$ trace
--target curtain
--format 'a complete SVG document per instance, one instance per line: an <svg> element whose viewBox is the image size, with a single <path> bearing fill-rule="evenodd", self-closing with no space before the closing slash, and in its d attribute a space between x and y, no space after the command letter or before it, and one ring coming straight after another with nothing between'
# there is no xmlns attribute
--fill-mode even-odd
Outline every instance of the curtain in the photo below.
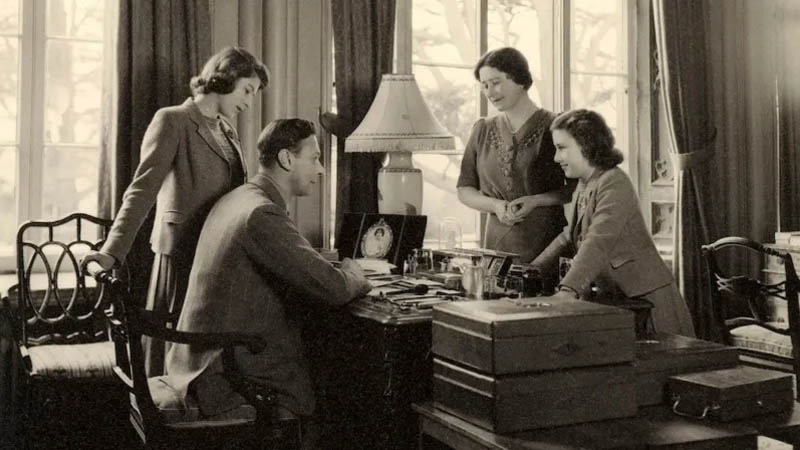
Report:
<svg viewBox="0 0 800 450"><path fill-rule="evenodd" d="M384 153L345 153L346 137L355 129L366 114L378 89L382 74L391 72L393 60L395 1L391 0L375 2L371 0L332 0L332 11L334 38L335 86L337 112L336 125L330 124L330 120L322 120L323 125L339 137L337 148L337 180L336 223L338 228L344 212L378 212L377 174Z"/></svg>
<svg viewBox="0 0 800 450"><path fill-rule="evenodd" d="M800 3L795 0L783 0L779 5L777 35L778 47L777 90L779 114L778 126L779 141L778 154L780 171L779 176L779 195L778 212L780 231L800 231L800 75L800 59L798 55L797 44L800 40Z"/></svg>
<svg viewBox="0 0 800 450"><path fill-rule="evenodd" d="M199 72L210 55L211 43L210 10L208 0L119 0L119 9L116 54L116 72L113 83L104 97L104 116L100 170L98 211L101 216L113 218L121 204L121 199L134 174L140 159L140 147L144 133L156 110L162 107L181 103L192 94L189 85L191 77ZM134 293L140 298L145 298L152 256L149 247L149 238L152 222L152 216L147 220L138 234L128 258L128 263L134 276L133 285L143 291Z"/></svg>
<svg viewBox="0 0 800 450"><path fill-rule="evenodd" d="M713 153L711 149L715 134L708 107L706 76L706 17L704 0L652 0L662 94L666 111L668 133L671 140L676 176L676 229L673 269L680 289L687 301L698 337L706 339L719 339L714 323L710 305L711 284L707 276L707 268L701 254L700 246L710 241L713 225L710 213L710 198L706 195L710 179L708 162Z"/></svg>

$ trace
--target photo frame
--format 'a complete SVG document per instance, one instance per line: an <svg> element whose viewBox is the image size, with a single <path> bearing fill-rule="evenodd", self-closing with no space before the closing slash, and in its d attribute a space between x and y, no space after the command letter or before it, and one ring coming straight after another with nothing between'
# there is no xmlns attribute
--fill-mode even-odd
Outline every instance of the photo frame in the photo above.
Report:
<svg viewBox="0 0 800 450"><path fill-rule="evenodd" d="M398 267L402 267L407 256L413 249L422 247L427 221L427 216L365 213L345 213L336 241L336 247L339 252L340 257L384 259Z"/></svg>

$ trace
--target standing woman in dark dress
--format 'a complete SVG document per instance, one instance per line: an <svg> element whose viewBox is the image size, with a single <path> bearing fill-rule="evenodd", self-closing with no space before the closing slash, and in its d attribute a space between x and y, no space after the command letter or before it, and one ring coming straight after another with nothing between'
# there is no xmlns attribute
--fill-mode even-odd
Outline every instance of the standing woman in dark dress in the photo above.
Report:
<svg viewBox="0 0 800 450"><path fill-rule="evenodd" d="M526 58L517 49L506 47L487 52L477 63L473 74L481 84L482 92L500 113L492 117L479 119L474 125L464 154L457 186L459 200L468 207L488 213L484 244L487 248L520 254L520 262L527 263L537 256L558 234L566 224L562 205L570 201L574 183L567 184L562 169L552 161L555 151L549 129L554 114L539 107L529 98L528 91L532 84L532 78Z"/></svg>
<svg viewBox="0 0 800 450"><path fill-rule="evenodd" d="M194 95L180 105L162 108L156 112L143 137L140 164L123 197L122 204L106 241L100 251L87 253L82 264L96 260L106 271L125 259L140 228L155 202L156 206L155 219L150 241L154 256L146 306L149 310L179 312L184 298L191 266L202 225L211 207L223 195L246 181L244 158L236 130L232 124L238 113L249 108L258 92L269 84L269 73L265 65L243 48L227 47L211 57L206 63L201 74L192 78L190 86ZM162 375L165 343L144 338L146 368L150 376Z"/></svg>

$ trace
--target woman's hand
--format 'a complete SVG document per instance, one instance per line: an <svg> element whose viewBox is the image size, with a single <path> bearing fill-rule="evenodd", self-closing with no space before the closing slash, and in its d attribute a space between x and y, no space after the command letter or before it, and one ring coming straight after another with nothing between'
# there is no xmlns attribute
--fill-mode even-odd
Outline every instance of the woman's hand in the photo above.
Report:
<svg viewBox="0 0 800 450"><path fill-rule="evenodd" d="M115 257L109 254L103 252L97 251L90 251L83 257L80 263L80 267L84 272L89 262L95 262L101 266L104 271L111 270L116 263Z"/></svg>
<svg viewBox="0 0 800 450"><path fill-rule="evenodd" d="M522 196L508 203L508 219L514 223L524 220L532 210L539 205L534 196Z"/></svg>
<svg viewBox="0 0 800 450"><path fill-rule="evenodd" d="M509 214L509 203L503 200L498 199L493 203L494 213L500 221L502 223L506 225L513 225L515 222L510 219Z"/></svg>

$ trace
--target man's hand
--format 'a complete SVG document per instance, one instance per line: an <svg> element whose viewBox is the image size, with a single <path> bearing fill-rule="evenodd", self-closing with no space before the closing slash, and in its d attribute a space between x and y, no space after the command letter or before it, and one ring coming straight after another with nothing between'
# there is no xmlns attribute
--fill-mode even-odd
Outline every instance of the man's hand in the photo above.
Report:
<svg viewBox="0 0 800 450"><path fill-rule="evenodd" d="M91 262L95 262L101 266L104 271L111 270L116 263L116 259L111 255L103 252L97 251L90 251L83 257L80 263L81 270L85 272L87 265Z"/></svg>
<svg viewBox="0 0 800 450"><path fill-rule="evenodd" d="M360 265L354 260L350 258L345 258L340 262L340 267L342 270L346 270L357 274L363 277L366 275Z"/></svg>

